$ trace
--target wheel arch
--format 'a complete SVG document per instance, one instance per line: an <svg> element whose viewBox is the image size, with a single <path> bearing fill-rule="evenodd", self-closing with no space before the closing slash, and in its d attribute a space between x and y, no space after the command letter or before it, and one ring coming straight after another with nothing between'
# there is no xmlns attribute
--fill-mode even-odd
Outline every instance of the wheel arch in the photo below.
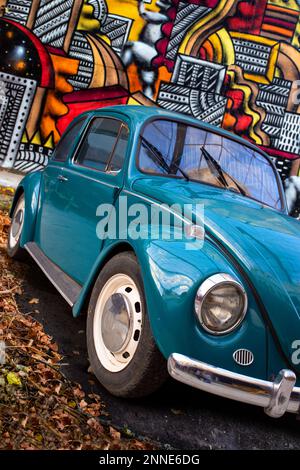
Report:
<svg viewBox="0 0 300 470"><path fill-rule="evenodd" d="M15 208L19 199L25 191L23 186L19 185L16 190L14 196L13 201L10 208L9 214L10 218L12 218Z"/></svg>
<svg viewBox="0 0 300 470"><path fill-rule="evenodd" d="M24 228L22 233L20 245L23 249L27 242L32 241L34 238L35 225L38 208L42 173L39 171L30 174L26 176L21 182L17 188L14 197L10 210L10 217L12 217L15 208L18 200L23 193L25 197L25 207Z"/></svg>
<svg viewBox="0 0 300 470"><path fill-rule="evenodd" d="M133 247L129 242L125 241L121 241L121 242L111 245L102 251L96 262L93 267L89 277L87 281L84 285L81 292L79 297L76 303L73 307L73 316L78 317L86 311L91 295L94 286L97 278L99 274L108 261L118 254L125 252L131 252L137 255Z"/></svg>

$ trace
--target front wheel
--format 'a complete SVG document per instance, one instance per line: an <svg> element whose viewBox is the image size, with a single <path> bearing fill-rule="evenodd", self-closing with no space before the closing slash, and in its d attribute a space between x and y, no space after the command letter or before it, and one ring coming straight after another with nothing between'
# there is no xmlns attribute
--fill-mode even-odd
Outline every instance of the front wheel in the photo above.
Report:
<svg viewBox="0 0 300 470"><path fill-rule="evenodd" d="M21 237L24 225L25 209L25 198L23 193L19 198L17 202L12 216L11 223L8 235L7 248L7 252L10 257L14 259L22 261L26 259L26 252L20 245Z"/></svg>
<svg viewBox="0 0 300 470"><path fill-rule="evenodd" d="M93 290L89 306L87 324L87 340L89 356L92 370L102 385L114 395L124 397L139 397L148 395L158 389L167 377L166 362L155 343L151 330L146 307L143 284L138 263L135 256L130 251L116 255L108 262L100 273Z"/></svg>

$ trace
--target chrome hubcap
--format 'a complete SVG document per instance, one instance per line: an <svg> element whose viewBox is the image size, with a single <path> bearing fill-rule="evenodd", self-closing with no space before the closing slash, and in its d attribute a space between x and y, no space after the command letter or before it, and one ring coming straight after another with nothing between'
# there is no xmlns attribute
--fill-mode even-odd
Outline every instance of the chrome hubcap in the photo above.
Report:
<svg viewBox="0 0 300 470"><path fill-rule="evenodd" d="M107 301L104 308L101 326L104 345L113 353L121 352L128 343L131 321L131 314L129 308L128 302L124 295L119 293L114 293Z"/></svg>
<svg viewBox="0 0 300 470"><path fill-rule="evenodd" d="M24 213L25 205L24 198L21 198L18 203L14 213L12 221L9 235L9 239L10 247L13 248L18 244L22 232L24 221Z"/></svg>
<svg viewBox="0 0 300 470"><path fill-rule="evenodd" d="M142 326L142 303L139 291L133 280L128 276L124 274L118 274L111 277L106 283L102 289L98 298L95 311L93 328L95 349L102 365L111 372L118 372L122 370L130 363L133 358L140 340Z"/></svg>

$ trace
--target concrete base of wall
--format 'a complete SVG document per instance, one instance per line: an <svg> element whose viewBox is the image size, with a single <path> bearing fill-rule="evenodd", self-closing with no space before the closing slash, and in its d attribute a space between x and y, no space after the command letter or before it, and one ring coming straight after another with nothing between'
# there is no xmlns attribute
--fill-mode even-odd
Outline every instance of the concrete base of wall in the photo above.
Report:
<svg viewBox="0 0 300 470"><path fill-rule="evenodd" d="M21 180L23 179L24 175L19 174L0 169L0 186L7 187L16 188Z"/></svg>

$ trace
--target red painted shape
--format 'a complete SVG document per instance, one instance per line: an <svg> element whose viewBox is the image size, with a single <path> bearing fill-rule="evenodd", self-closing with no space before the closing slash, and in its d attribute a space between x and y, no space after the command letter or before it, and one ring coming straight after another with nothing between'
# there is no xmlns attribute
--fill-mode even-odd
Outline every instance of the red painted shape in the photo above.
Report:
<svg viewBox="0 0 300 470"><path fill-rule="evenodd" d="M237 6L236 12L233 16L228 18L226 22L228 29L232 31L237 31L241 33L246 33L259 35L261 28L265 11L267 4L267 0L252 0L246 1L240 0Z"/></svg>
<svg viewBox="0 0 300 470"><path fill-rule="evenodd" d="M265 16L264 19L263 23L271 24L277 26L285 28L290 31L294 31L296 27L296 24L294 23L279 19L280 18L276 18Z"/></svg>
<svg viewBox="0 0 300 470"><path fill-rule="evenodd" d="M172 0L172 6L168 9L166 13L169 19L162 27L163 38L158 41L155 46L158 54L152 61L152 66L156 68L165 65L170 73L174 67L174 61L166 58L167 49L176 17L177 13L179 2L183 0ZM217 6L220 0L185 0L187 4L193 4L213 9Z"/></svg>
<svg viewBox="0 0 300 470"><path fill-rule="evenodd" d="M84 112L98 109L109 106L118 105L127 103L129 94L121 86L116 86L114 87L109 87L98 89L94 89L83 91L73 92L64 96L64 101L67 105L69 109L68 114L59 119L57 125L58 131L62 134L74 118Z"/></svg>
<svg viewBox="0 0 300 470"><path fill-rule="evenodd" d="M226 90L225 95L230 99L227 106L226 113L232 118L227 121L232 123L228 126L224 126L226 129L248 140L249 141L253 140L249 138L249 134L248 132L253 120L252 116L247 115L244 110L244 104L245 96L243 90L234 90L230 88ZM227 75L225 82L228 87L229 85L229 78Z"/></svg>
<svg viewBox="0 0 300 470"><path fill-rule="evenodd" d="M64 50L47 45L45 46L49 53L60 56L67 57L67 55Z"/></svg>
<svg viewBox="0 0 300 470"><path fill-rule="evenodd" d="M117 99L125 97L128 98L128 93L125 89L120 86L112 86L110 87L99 88L77 91L66 94L63 99L64 103L67 104L76 102L76 103L92 101L110 100Z"/></svg>
<svg viewBox="0 0 300 470"><path fill-rule="evenodd" d="M40 40L28 29L22 25L11 20L5 19L5 22L10 23L25 34L32 43L38 52L39 57L41 65L42 74L41 79L39 86L45 88L54 88L54 74L52 62L49 54L47 50ZM0 21L4 21L3 19Z"/></svg>
<svg viewBox="0 0 300 470"><path fill-rule="evenodd" d="M299 159L299 154L288 153L288 152L281 150L275 149L268 147L263 146L259 146L260 148L271 156L285 159L294 160Z"/></svg>

